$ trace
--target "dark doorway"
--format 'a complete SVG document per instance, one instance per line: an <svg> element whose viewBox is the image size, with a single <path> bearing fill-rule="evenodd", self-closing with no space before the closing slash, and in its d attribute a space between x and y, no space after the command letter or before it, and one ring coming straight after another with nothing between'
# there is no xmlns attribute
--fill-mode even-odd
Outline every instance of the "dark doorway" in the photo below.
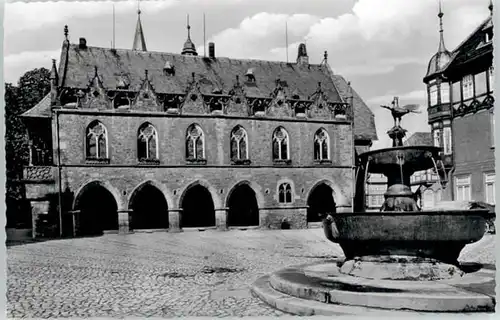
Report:
<svg viewBox="0 0 500 320"><path fill-rule="evenodd" d="M146 183L136 189L131 199L130 206L132 210L131 219L131 230L150 229L167 229L169 225L168 218L168 206L165 198L162 192L154 186L148 183Z"/></svg>
<svg viewBox="0 0 500 320"><path fill-rule="evenodd" d="M243 184L234 188L229 197L228 204L229 209L227 223L228 226L259 226L259 211L255 193L249 185Z"/></svg>
<svg viewBox="0 0 500 320"><path fill-rule="evenodd" d="M215 226L215 213L214 206L210 192L204 187L200 185L196 185L191 187L186 191L182 201L182 207L183 211L181 217L181 226L186 228L193 227L211 227Z"/></svg>
<svg viewBox="0 0 500 320"><path fill-rule="evenodd" d="M90 183L81 191L76 203L75 210L81 211L77 214L76 225L76 232L78 236L98 235L102 234L104 230L118 230L118 220L117 205L114 196L104 187L97 183Z"/></svg>
<svg viewBox="0 0 500 320"><path fill-rule="evenodd" d="M336 209L335 206L335 202L333 196L333 192L331 188L326 184L322 183L315 188L312 192L309 197L308 202L307 222L319 222L329 213L335 213Z"/></svg>

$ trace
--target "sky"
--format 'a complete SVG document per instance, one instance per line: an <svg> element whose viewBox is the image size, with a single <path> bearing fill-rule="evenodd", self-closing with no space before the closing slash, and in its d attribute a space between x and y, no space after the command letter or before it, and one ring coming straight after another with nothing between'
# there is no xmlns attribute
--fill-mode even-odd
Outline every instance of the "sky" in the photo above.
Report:
<svg viewBox="0 0 500 320"><path fill-rule="evenodd" d="M215 41L216 55L235 58L287 61L285 25L288 26L288 61L295 61L299 42L306 42L310 63L320 63L326 49L329 64L335 73L340 74L348 80L374 113L379 141L374 142L373 149L389 147L390 143L386 133L394 123L387 110L380 108L381 104L389 104L394 96L398 96L401 104L420 103L422 113L409 115L403 119L402 126L408 130L407 137L418 131L429 131L426 108L426 88L423 82L429 60L437 50L439 39L438 0L193 0L163 0L159 1L140 1L141 18L148 51L180 52L187 35L186 16L190 14L191 36L199 54L203 54L203 12L206 17L206 42ZM66 1L18 2L7 0L5 6L4 29L4 77L6 82L16 83L24 72L41 67L50 68L52 58L59 60L62 43L64 25L68 25L70 42L77 43L80 37L85 37L89 46L110 47L113 37L113 3L115 12L115 43L117 48L131 49L137 18L138 1ZM446 48L452 51L489 15L489 0L442 0L444 33Z"/></svg>

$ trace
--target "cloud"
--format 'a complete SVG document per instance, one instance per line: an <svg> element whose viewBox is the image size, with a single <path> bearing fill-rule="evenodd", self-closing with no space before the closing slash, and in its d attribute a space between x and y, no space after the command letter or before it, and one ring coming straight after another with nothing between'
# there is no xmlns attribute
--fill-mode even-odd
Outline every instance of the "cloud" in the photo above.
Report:
<svg viewBox="0 0 500 320"><path fill-rule="evenodd" d="M117 15L125 13L131 13L137 10L137 0L127 0L125 1L76 1L20 2L14 2L6 3L5 10L4 26L6 34L35 29L48 25L59 23L65 23L76 18L90 18L94 19L99 16L112 14L112 6L115 5L115 12ZM178 3L178 0L163 0L161 1L149 1L141 2L141 10L144 14L153 13L171 6Z"/></svg>
<svg viewBox="0 0 500 320"><path fill-rule="evenodd" d="M427 97L427 94L425 90L415 90L417 91L412 91L407 93L399 94L386 95L374 97L367 100L367 103L372 104L387 104L391 102L395 96L399 97L399 99L400 103L405 104L408 102L422 101L426 101Z"/></svg>
<svg viewBox="0 0 500 320"><path fill-rule="evenodd" d="M47 51L29 51L16 54L8 55L4 57L4 70L5 82L16 83L20 75L32 69L41 67L50 68L51 66L51 59L59 60L61 52L59 48L59 50Z"/></svg>
<svg viewBox="0 0 500 320"><path fill-rule="evenodd" d="M393 72L396 67L406 64L416 64L425 65L437 48L438 38L438 20L436 16L436 0L403 1L399 0L359 0L354 5L351 12L342 14L336 17L321 17L305 14L296 15L277 14L262 12L246 18L236 27L227 29L213 36L211 40L215 42L220 55L236 57L276 60L285 60L287 49L284 42L284 22L288 21L289 38L293 39L288 46L288 51L293 62L298 43L306 41L311 62L318 63L322 60L324 51L328 50L329 62L333 69L348 76L361 75L387 74ZM482 7L472 1L456 0L452 3L445 0L447 6L457 6L450 14L454 27L450 34L448 43L458 44L485 16L486 6ZM426 23L421 23L426 16Z"/></svg>

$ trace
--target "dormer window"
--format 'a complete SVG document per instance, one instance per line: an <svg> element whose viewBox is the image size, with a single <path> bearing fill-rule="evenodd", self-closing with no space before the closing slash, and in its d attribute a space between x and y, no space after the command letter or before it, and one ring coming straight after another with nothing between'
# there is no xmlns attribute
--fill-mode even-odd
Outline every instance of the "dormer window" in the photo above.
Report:
<svg viewBox="0 0 500 320"><path fill-rule="evenodd" d="M485 32L485 43L487 43L491 42L493 37L493 33L489 31Z"/></svg>
<svg viewBox="0 0 500 320"><path fill-rule="evenodd" d="M255 83L256 80L255 77L253 68L249 68L246 73L245 75L246 79L246 82L249 83Z"/></svg>
<svg viewBox="0 0 500 320"><path fill-rule="evenodd" d="M120 78L117 83L116 88L117 86L117 89L125 90L129 88L129 84L128 80L124 77L120 77Z"/></svg>
<svg viewBox="0 0 500 320"><path fill-rule="evenodd" d="M171 76L175 74L175 69L173 65L172 65L170 61L166 61L166 62L163 69L164 74L168 76Z"/></svg>

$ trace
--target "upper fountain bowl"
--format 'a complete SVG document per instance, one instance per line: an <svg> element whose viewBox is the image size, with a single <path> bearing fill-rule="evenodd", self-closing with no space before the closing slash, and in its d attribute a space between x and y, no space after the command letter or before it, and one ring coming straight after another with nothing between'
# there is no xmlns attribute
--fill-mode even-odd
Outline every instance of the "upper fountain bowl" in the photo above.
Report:
<svg viewBox="0 0 500 320"><path fill-rule="evenodd" d="M437 161L440 159L439 153L442 148L431 146L403 146L401 147L393 147L365 152L359 155L362 163L367 163L369 160L369 171L372 173L386 173L391 171L395 165L401 164L407 168L411 168L412 172L429 169L433 167L433 159Z"/></svg>

